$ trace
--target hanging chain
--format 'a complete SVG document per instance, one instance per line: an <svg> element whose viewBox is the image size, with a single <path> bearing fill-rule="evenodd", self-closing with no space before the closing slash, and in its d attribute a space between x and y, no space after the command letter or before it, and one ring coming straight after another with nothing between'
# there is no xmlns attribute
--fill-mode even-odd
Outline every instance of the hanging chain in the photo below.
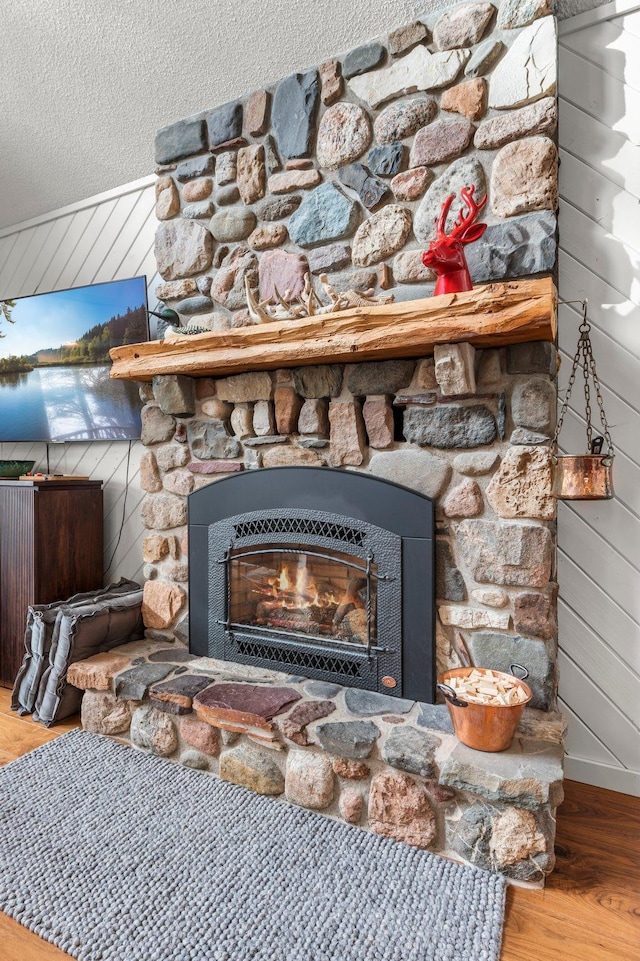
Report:
<svg viewBox="0 0 640 961"><path fill-rule="evenodd" d="M587 452L592 452L592 437L593 433L589 378L590 373L589 364L589 355L591 351L591 346L589 336L590 326L586 318L586 303L583 309L583 320L579 327L580 336L579 341L579 349L581 346L583 357L582 363L583 369L583 386L585 398L585 411L587 446Z"/></svg>
<svg viewBox="0 0 640 961"><path fill-rule="evenodd" d="M613 444L606 417L599 379L597 373L595 361L592 351L590 341L588 341L590 371L595 390L600 416L602 430L607 446L607 457L613 458L614 454Z"/></svg>
<svg viewBox="0 0 640 961"><path fill-rule="evenodd" d="M598 405L603 434L607 445L606 458L613 458L614 452L612 441L606 417L599 379L597 373L590 337L591 326L587 317L587 303L585 299L582 303L582 320L579 327L579 338L565 395L557 422L552 442L553 448L557 443L558 437L562 428L577 374L578 366L582 366L584 389L587 444L587 453L593 453L594 449L591 401L591 394L589 378L592 380Z"/></svg>

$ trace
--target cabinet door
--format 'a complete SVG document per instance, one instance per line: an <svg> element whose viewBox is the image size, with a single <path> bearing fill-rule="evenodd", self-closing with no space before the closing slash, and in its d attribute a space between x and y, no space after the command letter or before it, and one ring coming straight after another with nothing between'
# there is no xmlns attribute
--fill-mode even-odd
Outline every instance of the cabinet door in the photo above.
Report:
<svg viewBox="0 0 640 961"><path fill-rule="evenodd" d="M99 482L85 486L42 486L14 483L0 484L0 684L8 687L12 684L23 658L26 612L30 604L43 604L65 599L75 593L102 588L103 582L103 525L102 492Z"/></svg>
<svg viewBox="0 0 640 961"><path fill-rule="evenodd" d="M94 487L56 488L43 486L37 490L35 497L35 522L36 566L34 590L37 603L48 603L66 598L77 592L99 589L103 584L103 528L102 489Z"/></svg>

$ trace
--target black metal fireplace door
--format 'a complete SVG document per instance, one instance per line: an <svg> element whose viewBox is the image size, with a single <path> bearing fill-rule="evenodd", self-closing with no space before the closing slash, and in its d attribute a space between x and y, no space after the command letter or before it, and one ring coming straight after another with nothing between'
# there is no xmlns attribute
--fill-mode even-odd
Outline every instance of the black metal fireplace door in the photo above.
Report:
<svg viewBox="0 0 640 961"><path fill-rule="evenodd" d="M406 697L434 702L434 508L431 500L404 487L360 473L326 468L287 467L251 471L218 481L189 496L190 648L193 653Z"/></svg>

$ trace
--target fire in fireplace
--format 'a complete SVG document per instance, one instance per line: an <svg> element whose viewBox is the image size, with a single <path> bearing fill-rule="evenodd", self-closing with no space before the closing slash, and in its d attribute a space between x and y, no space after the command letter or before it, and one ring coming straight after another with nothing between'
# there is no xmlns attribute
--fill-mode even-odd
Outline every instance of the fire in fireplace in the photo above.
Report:
<svg viewBox="0 0 640 961"><path fill-rule="evenodd" d="M273 549L233 550L230 556L230 623L237 627L258 627L327 642L347 643L370 646L375 640L375 594L376 565L362 564L348 555L338 552L327 553L312 550L300 544L291 546L275 545Z"/></svg>
<svg viewBox="0 0 640 961"><path fill-rule="evenodd" d="M258 470L226 478L189 496L190 646L193 653L292 672L306 676L432 702L434 697L434 508L431 500L406 488L362 474L326 468L291 467Z"/></svg>

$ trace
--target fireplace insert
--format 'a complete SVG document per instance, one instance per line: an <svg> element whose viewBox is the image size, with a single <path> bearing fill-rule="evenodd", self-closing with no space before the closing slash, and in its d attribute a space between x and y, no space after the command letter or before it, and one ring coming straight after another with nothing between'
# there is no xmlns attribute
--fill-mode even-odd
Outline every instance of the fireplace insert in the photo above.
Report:
<svg viewBox="0 0 640 961"><path fill-rule="evenodd" d="M220 480L189 495L190 648L193 653L430 702L434 701L434 506L431 500L404 487L358 472L312 467L286 467L250 471Z"/></svg>

